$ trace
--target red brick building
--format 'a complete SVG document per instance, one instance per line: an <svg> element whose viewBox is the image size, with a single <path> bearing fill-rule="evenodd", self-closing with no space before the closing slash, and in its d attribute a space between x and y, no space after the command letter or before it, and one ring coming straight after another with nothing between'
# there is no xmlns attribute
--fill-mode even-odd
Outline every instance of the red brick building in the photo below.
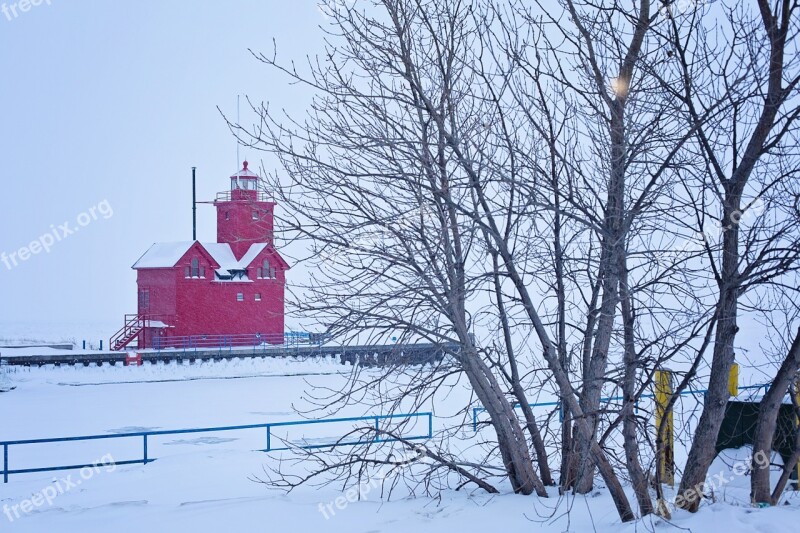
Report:
<svg viewBox="0 0 800 533"><path fill-rule="evenodd" d="M194 241L153 244L132 267L137 271L138 297L138 313L126 316L125 326L110 340L110 348L121 350L137 339L139 348L192 347L258 344L262 342L277 344L284 342L284 297L285 275L288 265L274 248L273 225L274 201L259 189L259 177L249 169L246 160L241 170L231 177L229 190L219 193L214 203L217 213L217 243Z"/></svg>

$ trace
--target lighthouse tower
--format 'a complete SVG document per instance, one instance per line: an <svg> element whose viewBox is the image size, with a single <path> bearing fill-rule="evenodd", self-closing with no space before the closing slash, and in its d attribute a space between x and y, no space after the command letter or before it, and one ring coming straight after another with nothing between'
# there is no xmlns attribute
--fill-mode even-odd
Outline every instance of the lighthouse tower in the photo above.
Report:
<svg viewBox="0 0 800 533"><path fill-rule="evenodd" d="M217 210L217 243L229 243L237 260L241 259L250 248L253 243L267 243L270 247L274 246L273 229L273 215L275 203L265 192L258 190L259 176L248 169L248 162L244 160L242 169L230 177L230 189L219 193L214 203Z"/></svg>

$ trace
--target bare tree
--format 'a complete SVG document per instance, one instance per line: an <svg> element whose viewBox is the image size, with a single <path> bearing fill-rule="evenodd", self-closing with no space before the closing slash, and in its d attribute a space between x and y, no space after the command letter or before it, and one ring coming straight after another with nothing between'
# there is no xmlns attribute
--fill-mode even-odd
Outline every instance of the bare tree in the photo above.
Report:
<svg viewBox="0 0 800 533"><path fill-rule="evenodd" d="M705 170L694 190L707 191L714 197L710 206L704 199L701 209L707 215L715 203L719 210L718 220L723 230L719 247L713 242L705 241L706 256L718 289L715 307L716 325L708 390L680 486L681 502L690 511L698 510L699 498L689 496L703 482L715 453L715 445L728 397L727 389L728 375L734 360L741 297L747 292L778 278L797 266L797 240L787 228L787 222L768 215L744 233L739 222L756 200L768 200L774 190L790 183L796 171L788 162L797 157L796 130L800 109L794 105L800 80L797 57L795 53L799 18L797 3L790 0L758 0L751 3L720 6L721 16L711 16L707 8L699 7L684 15L667 9L671 24L669 37L675 68L682 74L682 82L678 87L663 85L679 99L688 124L696 133L696 148L705 161ZM720 24L719 39L709 39L709 25Z"/></svg>
<svg viewBox="0 0 800 533"><path fill-rule="evenodd" d="M545 99L537 100L540 113L535 115L517 100L533 119L529 125L540 133L558 163L567 166L574 182L559 179L555 169L543 169L556 179L548 192L553 200L536 203L561 217L583 220L583 229L595 235L577 239L585 246L596 240L595 254L582 249L579 260L588 274L574 281L587 290L582 302L569 302L570 307L580 309L585 326L578 334L583 371L579 378L581 409L591 422L592 432L564 449L562 485L587 493L593 485L594 469L588 450L603 420L602 392L608 394L610 383L622 387L624 416L608 423L610 428L622 421L624 432L625 461L643 513L652 512L646 474L639 461L639 425L633 407L649 379L643 355L665 338L677 336L674 328L667 334L657 334L659 326L651 320L646 332L636 326L635 300L646 297L652 316L667 308L657 299L658 292L674 293L677 286L675 263L659 270L653 248L664 229L663 219L670 217L671 199L663 193L669 190L668 176L680 166L678 154L691 135L685 130L677 131L669 99L650 75L663 60L656 41L649 33L654 14L649 2L637 2L633 12L619 2L597 6L566 1L563 15L541 5L538 11L523 10L525 20L544 34L530 52L521 47L508 46L530 83L519 92L533 96L547 92L541 86L551 82L559 98L572 100L577 120L566 125L589 143L585 156L565 145L563 133L553 134L552 115L540 112L550 104ZM555 271L560 286L566 277L559 222L554 231L557 247ZM619 360L613 355L617 308L623 312ZM565 288L555 288L559 305L557 321L565 331ZM559 333L558 343L562 367L566 367L566 333ZM628 281L629 261L635 263L635 282ZM518 31L513 23L507 23L509 36ZM563 441L569 442L569 432L564 430ZM678 327L696 336L692 328ZM676 352L665 346L664 354ZM628 23L630 31L620 31ZM553 267L544 271L552 276Z"/></svg>
<svg viewBox="0 0 800 533"><path fill-rule="evenodd" d="M306 118L287 116L265 104L253 106L262 120L251 131L232 124L241 141L277 156L283 169L270 182L289 214L283 222L296 241L307 245L314 272L295 297L296 309L341 340L380 340L400 330L400 342L429 341L448 353L447 361L412 371L392 367L373 377L355 373L347 386L316 399L327 410L366 399L391 410L424 404L462 377L488 414L495 436L477 462L454 456L446 449L455 426L441 433L428 473L442 469L484 489L500 467L516 493L545 495L554 481L547 422L537 418L528 399L544 390L558 397L565 417L558 431L561 489L587 493L599 470L623 521L635 519L620 478L630 479L642 515L654 512L647 475L661 442L648 440L649 421L634 409L660 367L675 363L684 366L678 392L698 379L707 351L713 351L709 392L680 490L684 491L703 480L711 460L724 406L741 299L763 287L781 285L798 266L798 238L790 215L796 152L796 59L786 51L796 31L796 3L758 1L760 24L745 7L725 9L725 45L708 41L703 15L709 8L697 5L683 14L649 0L595 3L564 0L559 11L542 2L531 6L490 1L384 0L330 9L327 52L300 70L261 53L255 57L316 94ZM322 466L316 473L343 472L388 461L365 454ZM707 237L693 248L682 245L714 220L727 223L719 241ZM739 219L756 198L767 208L743 230ZM618 458L612 450L619 442L625 454ZM758 47L763 35L770 50Z"/></svg>
<svg viewBox="0 0 800 533"><path fill-rule="evenodd" d="M753 445L753 457L760 453L764 457L771 457L779 410L785 396L796 379L800 366L800 327L781 365L761 402ZM751 482L751 498L756 503L776 503L770 490L770 466L761 464L753 467Z"/></svg>
<svg viewBox="0 0 800 533"><path fill-rule="evenodd" d="M548 495L532 464L528 442L518 418L486 356L473 337L473 317L480 312L480 292L491 291L492 272L482 260L479 224L457 208L468 204L469 182L459 173L444 121L472 129L475 101L463 97L470 85L470 74L461 61L477 38L476 29L468 24L469 5L460 3L386 0L363 11L341 5L329 13L333 21L328 52L323 62L310 64L307 77L267 56L257 55L260 60L317 92L310 116L302 122L277 116L267 106L257 109L263 120L248 142L280 157L286 177L272 182L282 202L296 218L286 222L299 238L311 240L324 273L306 287L298 309L324 323L332 333L341 337L357 332L403 331L403 340L420 338L459 346L451 354L491 419L504 469L515 492ZM533 420L526 425L535 440L542 440Z"/></svg>
<svg viewBox="0 0 800 533"><path fill-rule="evenodd" d="M773 490L770 503L773 505L777 505L792 474L797 469L797 465L800 460L800 423L795 429L793 445L793 451L789 459L784 463L781 474ZM790 392L796 417L800 417L800 405L797 400L800 395L800 385L796 381Z"/></svg>

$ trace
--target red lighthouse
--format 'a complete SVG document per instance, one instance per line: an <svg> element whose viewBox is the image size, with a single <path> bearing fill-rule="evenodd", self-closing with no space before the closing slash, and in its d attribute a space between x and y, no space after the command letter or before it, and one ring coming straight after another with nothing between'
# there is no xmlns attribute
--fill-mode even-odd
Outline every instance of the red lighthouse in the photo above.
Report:
<svg viewBox="0 0 800 533"><path fill-rule="evenodd" d="M246 160L242 169L230 177L230 188L218 194L214 202L217 212L217 242L211 243L192 241L155 244L131 267L137 271L138 311L135 315L126 315L125 326L110 340L110 348L117 350L123 349L136 339L140 348L150 348L247 345L265 342L276 344L283 342L285 273L289 266L274 248L273 221L275 202L259 187L260 178L249 169Z"/></svg>

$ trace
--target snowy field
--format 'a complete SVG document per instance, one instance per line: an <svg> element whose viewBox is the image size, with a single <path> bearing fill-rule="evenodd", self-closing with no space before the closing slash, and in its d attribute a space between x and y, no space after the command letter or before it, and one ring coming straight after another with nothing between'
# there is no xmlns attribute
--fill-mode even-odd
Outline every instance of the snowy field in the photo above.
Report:
<svg viewBox="0 0 800 533"><path fill-rule="evenodd" d="M74 322L58 321L48 324L44 328L40 322L32 321L0 321L0 346L30 345L41 344L72 344L76 347L82 348L84 340L88 349L97 350L101 341L106 349L109 337L123 325L121 321L91 322Z"/></svg>
<svg viewBox="0 0 800 533"><path fill-rule="evenodd" d="M110 461L141 457L141 439L10 447L11 469L76 462L101 463L95 470L16 475L0 488L0 531L21 532L62 531L101 532L166 531L333 531L338 532L529 531L683 531L792 531L800 520L800 498L789 492L784 506L771 509L754 509L748 505L749 478L736 465L748 455L746 450L724 454L713 467L715 502L707 502L696 516L677 510L671 524L654 517L622 526L607 493L601 488L587 497L537 499L507 493L494 497L472 489L445 492L440 500L402 496L381 501L378 490L365 489L361 501L350 502L340 486L302 487L287 495L253 480L264 475L264 468L277 463L285 452L264 453L264 430L165 436L151 439L149 455L159 459L147 465L110 466ZM0 395L0 440L7 440L275 422L300 419L309 406L306 398L320 386L335 387L345 382L350 368L331 361L267 360L133 367L12 369L10 376L17 389ZM454 421L448 417L469 402L467 390L456 387L435 410L434 429ZM368 408L353 405L335 416L378 414ZM465 443L476 437L464 431Z"/></svg>

